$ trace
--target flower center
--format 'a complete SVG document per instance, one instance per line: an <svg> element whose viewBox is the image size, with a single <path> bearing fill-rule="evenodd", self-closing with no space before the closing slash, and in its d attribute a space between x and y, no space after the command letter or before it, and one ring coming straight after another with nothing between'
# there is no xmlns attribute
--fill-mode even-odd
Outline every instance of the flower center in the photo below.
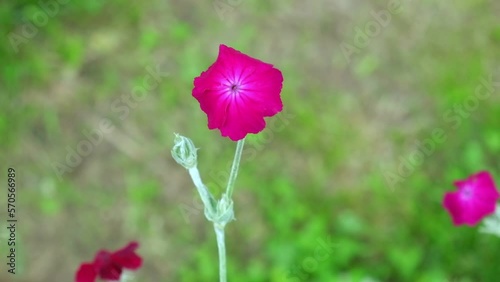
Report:
<svg viewBox="0 0 500 282"><path fill-rule="evenodd" d="M462 192L462 196L466 199L470 199L473 195L472 187L468 186L464 187L464 188Z"/></svg>
<svg viewBox="0 0 500 282"><path fill-rule="evenodd" d="M232 84L231 85L230 90L232 94L237 94L240 88L239 88L240 86L238 84L234 83Z"/></svg>

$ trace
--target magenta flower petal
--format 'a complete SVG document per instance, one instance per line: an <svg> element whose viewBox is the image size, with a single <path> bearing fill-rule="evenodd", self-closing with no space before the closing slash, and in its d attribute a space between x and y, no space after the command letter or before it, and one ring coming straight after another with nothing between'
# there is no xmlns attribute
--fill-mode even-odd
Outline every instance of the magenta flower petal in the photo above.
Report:
<svg viewBox="0 0 500 282"><path fill-rule="evenodd" d="M272 65L253 58L225 45L220 45L218 58L209 68L194 79L194 86L192 94L200 103L200 108L208 115L208 129L219 129L222 136L227 137L234 141L242 139L249 133L257 133L263 130L266 124L264 118L272 116L282 111L283 106L280 95L282 89L283 77L281 72Z"/></svg>
<svg viewBox="0 0 500 282"><path fill-rule="evenodd" d="M89 263L83 263L80 267L76 275L76 282L93 282L98 278L111 281L119 280L124 269L137 270L142 264L142 258L134 252L139 246L137 242L131 242L125 247L115 252L111 252L104 250L100 250L96 255L93 262Z"/></svg>
<svg viewBox="0 0 500 282"><path fill-rule="evenodd" d="M81 265L77 272L76 277L76 282L95 282L97 277L97 274L94 268L93 264L87 263L85 263Z"/></svg>
<svg viewBox="0 0 500 282"><path fill-rule="evenodd" d="M111 255L111 260L115 263L127 269L134 270L139 269L142 264L142 258L135 253L135 251L138 247L139 246L137 242L132 242L124 248L120 250L117 251Z"/></svg>
<svg viewBox="0 0 500 282"><path fill-rule="evenodd" d="M454 185L458 188L457 191L446 193L443 201L443 205L450 214L452 218L454 225L461 225L466 224L470 226L474 226L486 216L492 214L495 210L496 202L500 197L492 177L489 172L483 171L469 177L465 180L459 180L454 182Z"/></svg>
<svg viewBox="0 0 500 282"><path fill-rule="evenodd" d="M99 251L94 260L94 266L98 271L98 275L101 279L112 280L119 280L122 273L123 266L118 264L112 260L112 253L102 250Z"/></svg>

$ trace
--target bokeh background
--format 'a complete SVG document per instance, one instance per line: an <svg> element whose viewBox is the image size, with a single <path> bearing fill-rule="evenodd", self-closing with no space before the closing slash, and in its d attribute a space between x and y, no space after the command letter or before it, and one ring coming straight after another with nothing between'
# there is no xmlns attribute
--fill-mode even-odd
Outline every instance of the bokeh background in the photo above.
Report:
<svg viewBox="0 0 500 282"><path fill-rule="evenodd" d="M2 183L6 183L7 166L17 169L18 234L17 275L6 274L5 262L7 229L0 229L2 262L0 281L54 282L72 281L80 262L91 260L98 248L116 250L132 240L138 240L145 265L136 275L136 281L218 281L217 250L212 226L203 218L196 192L186 171L169 156L175 132L191 137L199 149L199 167L203 178L213 193L220 195L236 144L207 129L207 119L191 93L193 80L215 60L221 42L281 68L285 78L283 92L284 112L268 120L269 127L258 135L249 135L234 196L237 220L227 226L228 273L230 281L495 281L500 275L500 238L478 233L478 228L454 227L441 204L444 192L454 189L452 182L484 169L489 170L500 184L500 67L500 2L491 0L435 1L249 1L245 0L125 1L22 1L2 1L0 19L3 38L0 53L1 67L0 126ZM132 96L147 76L155 78L148 90ZM316 257L323 242L331 242L327 257ZM6 217L4 190L0 214L3 222ZM437 129L445 140L431 141Z"/></svg>

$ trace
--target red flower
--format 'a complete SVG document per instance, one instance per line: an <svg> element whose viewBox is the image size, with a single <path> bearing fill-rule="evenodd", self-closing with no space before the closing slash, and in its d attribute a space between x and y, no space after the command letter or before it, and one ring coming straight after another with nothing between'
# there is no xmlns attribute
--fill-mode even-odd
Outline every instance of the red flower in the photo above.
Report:
<svg viewBox="0 0 500 282"><path fill-rule="evenodd" d="M280 95L283 79L282 73L272 65L251 57L225 45L220 45L218 58L209 68L194 79L194 88L191 94L200 102L200 107L207 115L209 129L219 129L222 135L234 141L242 139L249 133L257 133L263 130L266 124L263 118L272 116L281 111L283 107Z"/></svg>
<svg viewBox="0 0 500 282"><path fill-rule="evenodd" d="M469 177L465 180L459 180L454 183L458 190L454 192L450 192L446 193L443 201L443 205L449 212L453 220L454 225L459 225L466 224L470 226L474 226L485 217L495 211L496 202L500 197L500 195L496 188L492 177L489 172L483 171Z"/></svg>
<svg viewBox="0 0 500 282"><path fill-rule="evenodd" d="M131 242L124 248L114 252L110 252L105 250L100 250L95 257L93 262L81 264L76 276L76 282L94 282L98 277L104 280L108 280L112 281L119 280L123 269L137 270L142 264L142 258L135 253L135 251L138 247L138 242Z"/></svg>

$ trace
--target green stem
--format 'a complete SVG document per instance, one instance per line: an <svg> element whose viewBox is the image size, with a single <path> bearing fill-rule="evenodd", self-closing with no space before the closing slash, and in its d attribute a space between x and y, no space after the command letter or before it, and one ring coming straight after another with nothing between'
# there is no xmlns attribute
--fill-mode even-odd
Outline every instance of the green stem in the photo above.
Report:
<svg viewBox="0 0 500 282"><path fill-rule="evenodd" d="M226 258L225 243L225 234L224 227L220 225L216 224L214 224L215 233L216 233L217 242L219 257L219 270L220 282L227 282Z"/></svg>
<svg viewBox="0 0 500 282"><path fill-rule="evenodd" d="M188 169L188 170L193 182L195 185L203 203L204 203L205 208L209 208L210 214L214 215L216 210L216 202L214 198L202 181L198 170L197 167L195 167Z"/></svg>
<svg viewBox="0 0 500 282"><path fill-rule="evenodd" d="M245 137L237 142L237 146L236 150L231 169L230 175L227 186L226 191L226 193L229 199L231 199L234 188L235 181L237 176L240 162L243 149L245 140Z"/></svg>

